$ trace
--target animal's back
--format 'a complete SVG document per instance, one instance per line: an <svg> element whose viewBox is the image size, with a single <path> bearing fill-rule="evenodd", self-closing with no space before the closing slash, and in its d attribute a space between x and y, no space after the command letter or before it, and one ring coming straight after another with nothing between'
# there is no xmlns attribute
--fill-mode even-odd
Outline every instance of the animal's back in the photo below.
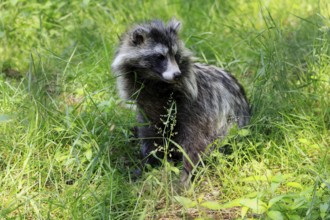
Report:
<svg viewBox="0 0 330 220"><path fill-rule="evenodd" d="M245 93L242 87L232 75L226 71L214 66L198 63L194 63L192 66L192 70L196 77L198 92L197 98L194 104L187 105L188 109L182 110L191 112L191 117L196 116L195 118L203 123L208 123L214 135L220 136L224 136L233 124L237 123L239 127L247 125L250 118L250 114L249 105L247 101Z"/></svg>

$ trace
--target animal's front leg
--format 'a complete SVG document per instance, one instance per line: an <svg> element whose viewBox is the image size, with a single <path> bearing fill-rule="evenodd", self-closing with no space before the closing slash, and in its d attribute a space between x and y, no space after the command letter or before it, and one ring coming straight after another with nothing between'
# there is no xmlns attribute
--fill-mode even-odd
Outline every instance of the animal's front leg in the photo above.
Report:
<svg viewBox="0 0 330 220"><path fill-rule="evenodd" d="M162 158L161 152L157 152L157 147L159 144L160 138L158 138L156 133L154 129L150 126L145 126L147 127L140 127L138 130L138 135L141 140L142 145L141 147L142 159L142 163L144 167L146 164L155 165L159 164L160 161L156 158Z"/></svg>
<svg viewBox="0 0 330 220"><path fill-rule="evenodd" d="M205 141L206 139L199 134L188 134L184 135L180 145L182 146L184 151L183 156L183 169L182 173L181 180L184 184L188 184L191 179L193 175L193 171L196 166L200 160L202 155L204 152L207 145Z"/></svg>
<svg viewBox="0 0 330 220"><path fill-rule="evenodd" d="M182 183L187 184L188 184L191 179L193 175L192 171L193 171L195 167L198 163L200 159L200 154L196 152L190 152L186 150L186 154L183 155L183 169L181 179Z"/></svg>

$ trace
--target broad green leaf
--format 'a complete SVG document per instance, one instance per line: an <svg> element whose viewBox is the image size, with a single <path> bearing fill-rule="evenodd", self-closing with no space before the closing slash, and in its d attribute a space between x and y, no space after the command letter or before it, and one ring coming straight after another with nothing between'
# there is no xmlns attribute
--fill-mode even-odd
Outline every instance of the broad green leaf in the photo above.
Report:
<svg viewBox="0 0 330 220"><path fill-rule="evenodd" d="M320 204L320 211L322 212L326 212L329 208L329 204L327 203L322 203L324 204Z"/></svg>
<svg viewBox="0 0 330 220"><path fill-rule="evenodd" d="M322 203L324 204L320 204L320 214L322 219L324 219L325 218L327 213L326 213L329 208L329 204L327 203Z"/></svg>
<svg viewBox="0 0 330 220"><path fill-rule="evenodd" d="M241 215L242 219L244 219L249 209L248 207L244 206L243 206L241 210Z"/></svg>
<svg viewBox="0 0 330 220"><path fill-rule="evenodd" d="M293 215L288 214L287 217L289 220L301 220L302 218L298 215L293 214Z"/></svg>
<svg viewBox="0 0 330 220"><path fill-rule="evenodd" d="M271 188L270 189L273 194L276 190L277 190L281 183L276 182L272 182L271 184Z"/></svg>
<svg viewBox="0 0 330 220"><path fill-rule="evenodd" d="M266 203L257 198L253 198L255 199L242 199L240 203L243 206L245 206L253 210L254 213L258 214L262 214L266 211L267 207Z"/></svg>
<svg viewBox="0 0 330 220"><path fill-rule="evenodd" d="M271 180L273 182L280 183L284 181L285 177L280 173L278 173L278 174L272 177Z"/></svg>
<svg viewBox="0 0 330 220"><path fill-rule="evenodd" d="M266 213L268 214L267 215L270 219L275 220L282 220L284 219L282 213L278 211L270 211Z"/></svg>
<svg viewBox="0 0 330 220"><path fill-rule="evenodd" d="M258 197L260 194L261 193L256 192L252 192L247 194L243 197L246 198L252 198L250 199Z"/></svg>
<svg viewBox="0 0 330 220"><path fill-rule="evenodd" d="M250 130L248 129L240 129L238 132L238 133L241 137L245 137L249 135L250 135Z"/></svg>
<svg viewBox="0 0 330 220"><path fill-rule="evenodd" d="M234 207L241 206L240 201L243 199L237 199L230 201L224 204L223 205L224 210L226 208L230 208Z"/></svg>
<svg viewBox="0 0 330 220"><path fill-rule="evenodd" d="M84 153L88 161L91 161L93 153L92 154L92 149L88 148L90 149L86 149L88 150Z"/></svg>
<svg viewBox="0 0 330 220"><path fill-rule="evenodd" d="M268 208L272 207L274 204L281 200L286 196L284 195L279 195L281 196L277 196L269 200L268 204Z"/></svg>
<svg viewBox="0 0 330 220"><path fill-rule="evenodd" d="M174 196L174 197L183 207L187 209L187 208L191 208L195 207L197 203L188 198L179 196Z"/></svg>
<svg viewBox="0 0 330 220"><path fill-rule="evenodd" d="M291 204L290 209L293 210L300 208L302 206L307 203L306 199L304 197L300 197L295 199L294 200L293 204Z"/></svg>
<svg viewBox="0 0 330 220"><path fill-rule="evenodd" d="M223 208L223 206L217 202L215 201L206 201L202 203L201 202L201 206L202 206L209 209L214 210L218 210Z"/></svg>
<svg viewBox="0 0 330 220"><path fill-rule="evenodd" d="M302 191L303 188L301 184L297 182L288 182L286 185L290 187L295 187L293 188L301 189Z"/></svg>

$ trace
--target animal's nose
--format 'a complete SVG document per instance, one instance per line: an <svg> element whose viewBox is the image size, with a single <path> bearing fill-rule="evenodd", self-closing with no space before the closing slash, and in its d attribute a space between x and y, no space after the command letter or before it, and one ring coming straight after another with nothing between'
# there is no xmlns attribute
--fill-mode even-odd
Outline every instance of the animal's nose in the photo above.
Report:
<svg viewBox="0 0 330 220"><path fill-rule="evenodd" d="M175 72L173 74L175 80L179 80L177 79L181 78L181 72L179 71Z"/></svg>

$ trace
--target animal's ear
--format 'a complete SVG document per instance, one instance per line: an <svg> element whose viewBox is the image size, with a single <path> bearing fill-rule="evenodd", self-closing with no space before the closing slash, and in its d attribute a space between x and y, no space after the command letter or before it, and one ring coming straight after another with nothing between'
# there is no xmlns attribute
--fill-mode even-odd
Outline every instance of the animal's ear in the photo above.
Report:
<svg viewBox="0 0 330 220"><path fill-rule="evenodd" d="M181 22L177 20L174 18L173 18L168 22L167 26L168 28L176 33L178 33L178 30L179 32L181 26Z"/></svg>
<svg viewBox="0 0 330 220"><path fill-rule="evenodd" d="M141 27L137 27L132 33L131 39L133 44L135 45L139 45L143 43L146 39L147 34L147 30L145 28Z"/></svg>

